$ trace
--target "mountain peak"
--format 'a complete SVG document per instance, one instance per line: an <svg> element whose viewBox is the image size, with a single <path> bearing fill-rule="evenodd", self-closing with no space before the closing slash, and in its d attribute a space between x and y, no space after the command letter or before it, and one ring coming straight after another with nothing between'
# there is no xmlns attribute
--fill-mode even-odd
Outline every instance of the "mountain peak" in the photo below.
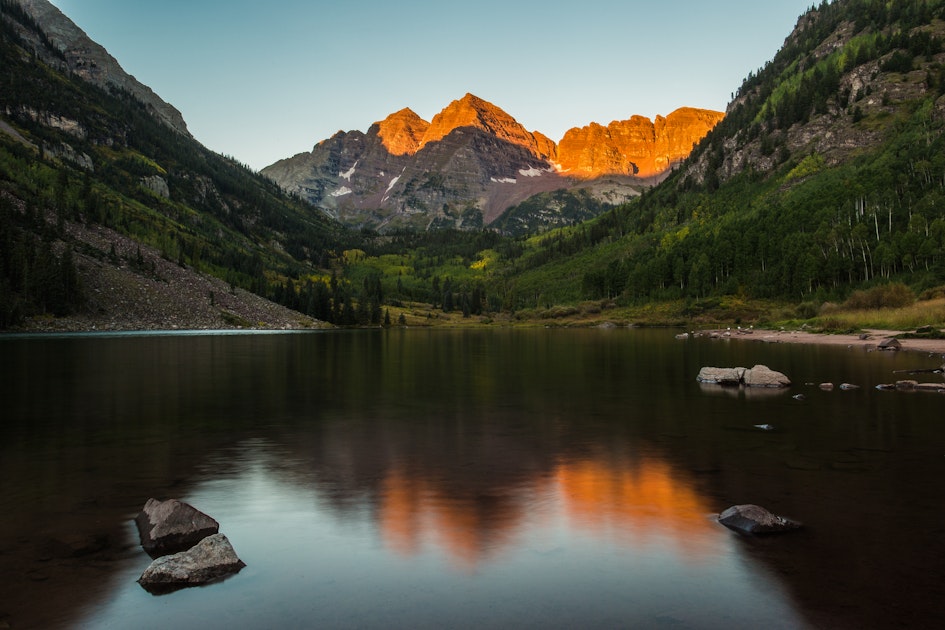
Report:
<svg viewBox="0 0 945 630"><path fill-rule="evenodd" d="M421 146L441 140L454 130L463 127L471 127L479 129L500 139L526 148L538 157L545 157L536 138L511 116L495 105L468 92L460 100L455 100L434 117L422 140Z"/></svg>
<svg viewBox="0 0 945 630"><path fill-rule="evenodd" d="M410 108L404 108L391 114L382 121L375 123L377 127L377 133L386 149L393 155L413 155L420 148L422 140L431 124L424 120Z"/></svg>
<svg viewBox="0 0 945 630"><path fill-rule="evenodd" d="M65 59L69 70L90 83L108 89L114 86L130 93L148 108L151 113L164 124L185 136L191 137L180 112L132 76L126 73L115 58L103 47L94 41L79 27L47 0L16 0L39 26L52 44ZM51 50L47 52L45 61L57 67L61 64Z"/></svg>

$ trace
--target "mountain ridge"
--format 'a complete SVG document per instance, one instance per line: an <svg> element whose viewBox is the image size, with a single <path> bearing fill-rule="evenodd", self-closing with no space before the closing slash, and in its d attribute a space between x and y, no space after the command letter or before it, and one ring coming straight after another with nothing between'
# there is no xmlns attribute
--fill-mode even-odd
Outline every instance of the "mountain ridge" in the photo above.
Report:
<svg viewBox="0 0 945 630"><path fill-rule="evenodd" d="M626 121L612 121L606 128L597 124L568 130L559 145L539 131L529 131L503 109L469 92L448 104L428 122L406 107L371 125L366 133L358 131L340 132L316 144L312 150L278 161L260 171L292 194L298 194L349 226L386 229L409 226L421 229L452 227L467 229L490 225L508 209L539 193L588 186L589 182L607 178L608 186L591 185L593 196L606 203L633 198L644 187L656 183L685 158L697 142L725 115L721 112L685 107L653 120L637 115Z"/></svg>
<svg viewBox="0 0 945 630"><path fill-rule="evenodd" d="M143 84L125 71L114 57L102 46L96 42L55 6L46 0L11 0L20 5L38 24L42 24L44 33L60 55L60 60L42 45L35 45L34 49L52 66L67 69L91 83L107 89L114 88L127 91L148 107L149 111L165 125L188 138L192 137L180 111L157 95L151 88ZM29 37L29 31L23 30L20 34Z"/></svg>

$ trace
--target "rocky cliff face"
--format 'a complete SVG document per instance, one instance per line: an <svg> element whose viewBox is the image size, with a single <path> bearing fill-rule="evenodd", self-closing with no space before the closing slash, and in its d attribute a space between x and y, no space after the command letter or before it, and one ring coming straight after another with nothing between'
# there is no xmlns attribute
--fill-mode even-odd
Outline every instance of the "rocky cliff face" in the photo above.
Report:
<svg viewBox="0 0 945 630"><path fill-rule="evenodd" d="M685 107L653 122L639 116L604 127L597 124L569 131L559 146L540 132L531 132L498 107L469 93L448 105L428 123L410 109L401 110L370 126L367 132L341 132L315 146L312 151L277 162L261 171L289 192L301 195L348 225L373 228L408 227L427 229L438 227L477 228L491 223L509 208L537 194L577 186L588 187L588 180L609 177L608 192L615 186L625 188L620 199L636 193L635 189L664 175L672 165L686 157L693 147L724 114Z"/></svg>
<svg viewBox="0 0 945 630"><path fill-rule="evenodd" d="M606 127L596 123L580 128L571 128L557 146L557 162L563 174L588 179L609 175L622 175L646 178L660 175L687 157L694 147L723 117L724 113L692 108L681 108L664 117L657 116L655 122L643 116L634 116L627 120L612 122Z"/></svg>
<svg viewBox="0 0 945 630"><path fill-rule="evenodd" d="M14 0L19 3L40 27L52 43L62 54L65 60L46 54L45 48L36 41L35 51L43 57L45 62L60 70L69 71L100 87L114 87L129 92L145 105L154 116L169 127L186 136L191 137L180 112L162 99L149 88L124 71L116 60L102 46L95 42L58 9L46 0ZM30 33L23 33L29 38Z"/></svg>
<svg viewBox="0 0 945 630"><path fill-rule="evenodd" d="M421 147L433 142L440 141L455 129L467 127L481 130L501 140L524 148L540 159L546 159L550 157L547 138L540 136L542 140L537 139L535 135L527 130L511 116L496 106L471 94L467 93L463 98L452 102L447 107L434 117L421 142Z"/></svg>
<svg viewBox="0 0 945 630"><path fill-rule="evenodd" d="M409 108L405 108L393 114L377 124L377 134L385 148L394 156L415 154L422 144L425 135L431 124L423 119Z"/></svg>

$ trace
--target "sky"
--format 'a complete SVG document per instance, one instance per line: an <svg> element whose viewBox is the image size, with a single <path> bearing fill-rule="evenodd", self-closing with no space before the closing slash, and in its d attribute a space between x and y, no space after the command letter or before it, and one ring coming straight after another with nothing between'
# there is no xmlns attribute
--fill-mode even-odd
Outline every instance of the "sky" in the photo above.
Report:
<svg viewBox="0 0 945 630"><path fill-rule="evenodd" d="M458 3L430 0L51 0L60 10L117 59L124 69L181 111L192 135L207 147L258 169L306 150L339 131L362 130L407 106L428 121L449 104L469 92L498 106L531 131L539 131L557 142L569 128L627 119L636 114L653 119L685 105L723 111L746 76L771 60L813 0L580 0L477 0Z"/></svg>

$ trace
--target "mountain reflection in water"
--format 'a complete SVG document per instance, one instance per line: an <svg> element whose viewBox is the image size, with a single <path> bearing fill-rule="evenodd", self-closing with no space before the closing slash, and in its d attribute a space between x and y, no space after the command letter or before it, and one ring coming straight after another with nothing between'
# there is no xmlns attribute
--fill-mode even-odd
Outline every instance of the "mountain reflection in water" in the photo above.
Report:
<svg viewBox="0 0 945 630"><path fill-rule="evenodd" d="M945 612L941 507L945 499L941 396L877 392L870 387L903 367L928 367L920 357L854 354L845 350L676 339L664 330L370 331L288 335L168 336L0 339L0 395L5 411L0 440L0 627L312 627L785 627L858 628L904 622L918 628ZM215 517L248 567L223 583L155 598L134 583L149 561L138 545L131 519L149 497L185 499ZM826 392L807 387L803 404L782 392L750 397L741 391L706 391L694 381L700 365L770 365L801 382L856 382L862 390ZM731 504L755 502L808 524L808 528L774 540L741 538L718 524L714 515Z"/></svg>
<svg viewBox="0 0 945 630"><path fill-rule="evenodd" d="M407 555L419 553L429 544L441 548L460 564L471 567L501 553L529 530L529 522L546 524L564 522L572 529L629 547L645 547L657 537L662 542L671 541L687 559L695 560L710 553L721 532L709 516L712 508L665 463L652 459L635 462L570 461L559 463L550 473L502 492L472 493L397 469L391 471L383 481L378 508L378 525L386 543L397 552Z"/></svg>

